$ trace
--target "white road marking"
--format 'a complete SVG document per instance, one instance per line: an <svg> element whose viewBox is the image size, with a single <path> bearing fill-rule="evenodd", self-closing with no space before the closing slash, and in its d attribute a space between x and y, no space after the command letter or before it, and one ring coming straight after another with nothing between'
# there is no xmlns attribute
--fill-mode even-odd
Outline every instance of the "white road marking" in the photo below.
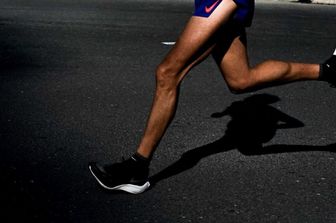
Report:
<svg viewBox="0 0 336 223"><path fill-rule="evenodd" d="M175 45L176 42L160 42L164 45Z"/></svg>

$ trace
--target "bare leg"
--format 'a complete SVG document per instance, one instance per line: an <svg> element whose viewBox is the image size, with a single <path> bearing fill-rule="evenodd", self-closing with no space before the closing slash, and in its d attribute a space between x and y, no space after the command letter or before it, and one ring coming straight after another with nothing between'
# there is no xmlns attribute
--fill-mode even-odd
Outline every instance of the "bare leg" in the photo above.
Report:
<svg viewBox="0 0 336 223"><path fill-rule="evenodd" d="M215 42L211 39L222 24L228 20L236 8L236 4L231 0L223 0L209 18L196 17L192 17L185 28L173 49L168 54L161 64L158 67L156 74L156 90L152 108L143 137L137 151L140 154L145 157L151 156L173 117L176 110L176 106L177 102L179 85L181 81L191 68L208 56L211 52L215 44Z"/></svg>
<svg viewBox="0 0 336 223"><path fill-rule="evenodd" d="M181 81L191 68L204 59L212 52L230 88L236 92L241 92L256 87L264 86L266 84L284 82L307 79L317 79L319 72L319 64L305 64L268 60L254 67L249 66L246 48L243 39L245 39L245 33L240 30L235 30L230 27L227 30L220 27L227 22L236 8L235 3L231 0L223 0L213 14L208 18L192 17L188 23L174 47L158 67L156 74L156 90L152 108L143 137L137 150L138 153L145 157L150 157L167 128L175 113L176 109L178 94L178 89ZM218 42L218 38L213 39L215 32L222 32L223 42Z"/></svg>
<svg viewBox="0 0 336 223"><path fill-rule="evenodd" d="M243 92L250 89L282 83L300 80L313 80L318 79L320 69L319 64L309 64L288 62L273 60L268 60L253 67L249 66L245 40L245 34L244 30L236 30L236 36L234 36L233 40L227 51L223 53L222 46L221 44L217 44L214 50L214 55L215 59L219 65L222 73L230 88L235 92ZM227 35L226 33L222 35Z"/></svg>

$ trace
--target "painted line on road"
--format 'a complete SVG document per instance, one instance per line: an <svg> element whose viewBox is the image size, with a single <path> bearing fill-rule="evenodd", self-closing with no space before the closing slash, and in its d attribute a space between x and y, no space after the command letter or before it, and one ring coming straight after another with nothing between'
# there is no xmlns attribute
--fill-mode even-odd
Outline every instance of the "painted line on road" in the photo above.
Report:
<svg viewBox="0 0 336 223"><path fill-rule="evenodd" d="M160 42L164 45L175 45L176 42Z"/></svg>

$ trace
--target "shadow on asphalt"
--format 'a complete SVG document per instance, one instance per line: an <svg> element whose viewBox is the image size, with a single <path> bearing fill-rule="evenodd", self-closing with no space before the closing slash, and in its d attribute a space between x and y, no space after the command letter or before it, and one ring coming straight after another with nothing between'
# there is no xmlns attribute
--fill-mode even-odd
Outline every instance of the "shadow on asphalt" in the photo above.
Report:
<svg viewBox="0 0 336 223"><path fill-rule="evenodd" d="M297 1L293 1L291 2L305 3L312 3L312 1L310 0L299 0Z"/></svg>
<svg viewBox="0 0 336 223"><path fill-rule="evenodd" d="M212 114L212 118L219 118L225 116L229 116L232 118L228 125L224 136L216 141L191 150L184 153L181 158L160 172L150 178L151 186L160 181L178 174L194 167L202 159L209 156L234 149L238 149L241 153L248 156L270 154L297 152L320 151L324 151L335 152L336 143L324 146L294 145L273 145L263 147L263 143L269 142L274 136L278 129L298 128L305 126L302 122L278 110L270 105L280 100L277 96L266 94L260 94L249 97L244 100L232 103L227 109L222 112Z"/></svg>

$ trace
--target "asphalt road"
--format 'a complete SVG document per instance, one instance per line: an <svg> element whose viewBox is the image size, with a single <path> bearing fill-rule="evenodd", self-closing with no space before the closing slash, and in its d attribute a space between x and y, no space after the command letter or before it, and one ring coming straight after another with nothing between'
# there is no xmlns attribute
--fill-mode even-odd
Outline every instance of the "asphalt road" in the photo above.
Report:
<svg viewBox="0 0 336 223"><path fill-rule="evenodd" d="M115 162L132 154L140 138L152 100L154 85L154 69L171 46L162 45L162 41L175 41L194 8L192 3L149 1L110 1L106 0L50 1L34 0L30 1L2 0L0 7L0 123L1 151L0 157L1 177L1 222L86 222L90 223L147 222L336 222L336 178L335 168L336 116L336 90L321 82L300 82L265 89L252 93L235 95L230 92L211 58L194 69L183 82L179 107L176 117L156 152L151 168L153 188L138 196L119 193L109 193L100 188L89 173L87 166L89 161ZM320 62L329 57L336 45L336 7L293 3L258 3L254 23L248 30L248 46L251 63L255 64L267 58L312 62Z"/></svg>

